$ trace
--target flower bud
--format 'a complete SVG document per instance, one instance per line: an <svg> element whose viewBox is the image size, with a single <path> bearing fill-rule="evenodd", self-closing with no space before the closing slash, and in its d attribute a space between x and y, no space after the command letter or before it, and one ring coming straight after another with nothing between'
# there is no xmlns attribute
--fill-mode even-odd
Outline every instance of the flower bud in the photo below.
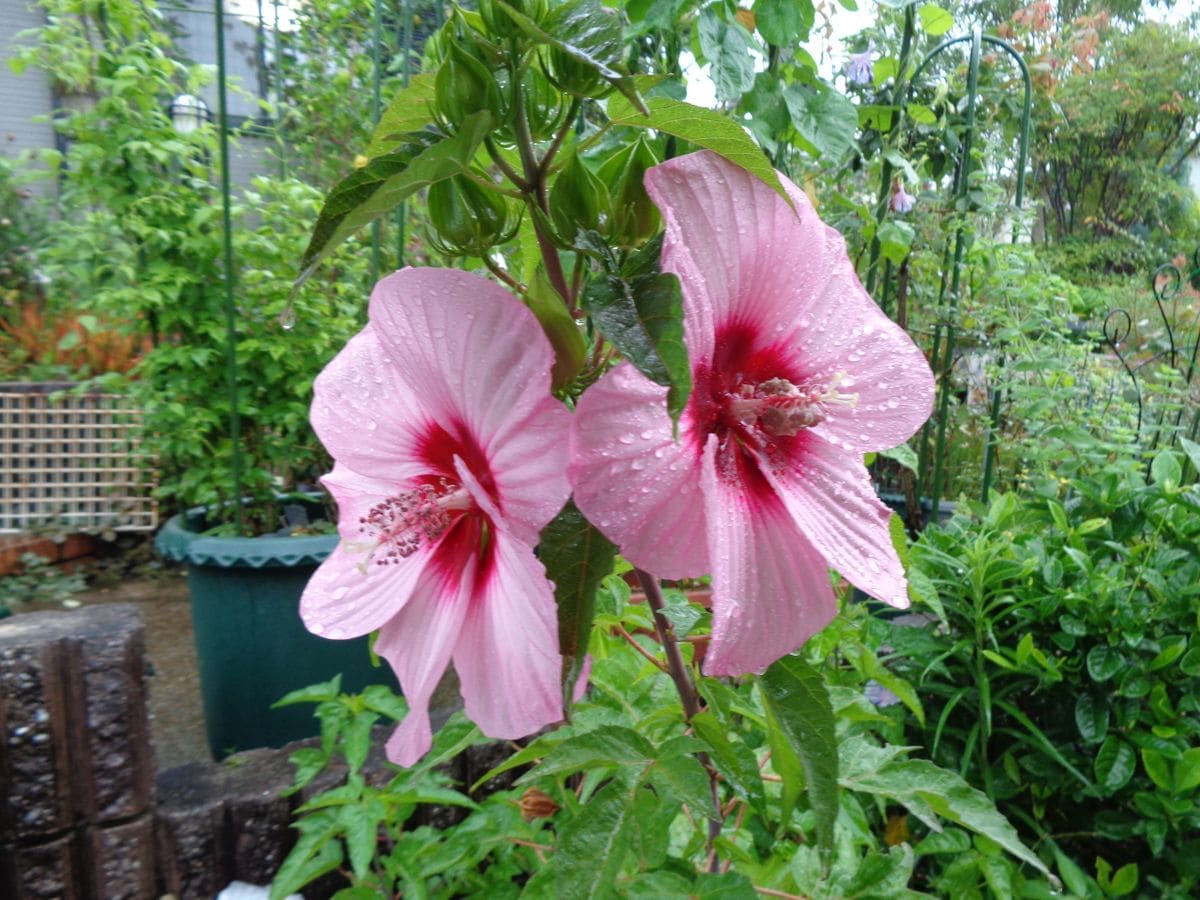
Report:
<svg viewBox="0 0 1200 900"><path fill-rule="evenodd" d="M486 33L489 38L508 38L521 36L524 32L514 19L494 0L479 0L478 10L486 29ZM540 23L545 17L548 9L546 0L506 0L507 5L535 22Z"/></svg>
<svg viewBox="0 0 1200 900"><path fill-rule="evenodd" d="M551 218L559 238L566 244L573 244L579 232L593 230L603 232L609 216L609 196L604 184L588 167L577 154L572 153L570 160L558 175L550 191L549 197Z"/></svg>
<svg viewBox="0 0 1200 900"><path fill-rule="evenodd" d="M541 57L542 66L549 81L563 92L585 98L594 98L602 96L609 91L611 87L596 68L573 57L556 47L549 46L544 48Z"/></svg>
<svg viewBox="0 0 1200 900"><path fill-rule="evenodd" d="M483 110L489 111L497 122L503 119L502 99L495 77L485 64L456 41L450 41L446 56L437 73L435 83L435 105L442 122L452 129L458 126L466 117Z"/></svg>
<svg viewBox="0 0 1200 900"><path fill-rule="evenodd" d="M432 241L436 249L449 256L483 256L493 248L511 239L519 223L520 213L502 194L489 190L465 176L455 176L432 184L428 191L427 202L430 219L436 233Z"/></svg>
<svg viewBox="0 0 1200 900"><path fill-rule="evenodd" d="M621 149L604 163L599 172L600 181L609 186L611 198L611 213L606 234L612 242L626 248L635 247L656 232L660 221L658 210L647 194L643 182L645 172L660 162L644 136L639 136L635 142Z"/></svg>
<svg viewBox="0 0 1200 900"><path fill-rule="evenodd" d="M519 805L523 821L528 822L541 818L550 818L557 812L560 807L548 794L535 787L530 787L524 793L519 801Z"/></svg>

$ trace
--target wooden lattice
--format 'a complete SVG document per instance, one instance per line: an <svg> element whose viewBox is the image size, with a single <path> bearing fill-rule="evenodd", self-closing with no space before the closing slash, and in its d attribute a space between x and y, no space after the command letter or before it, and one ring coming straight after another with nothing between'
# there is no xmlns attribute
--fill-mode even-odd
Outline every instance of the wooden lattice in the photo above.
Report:
<svg viewBox="0 0 1200 900"><path fill-rule="evenodd" d="M142 448L142 411L132 408L128 398L112 394L67 392L71 385L13 384L0 384L0 531L56 526L76 531L151 531L157 526L157 506L153 496L156 475L153 457Z"/></svg>

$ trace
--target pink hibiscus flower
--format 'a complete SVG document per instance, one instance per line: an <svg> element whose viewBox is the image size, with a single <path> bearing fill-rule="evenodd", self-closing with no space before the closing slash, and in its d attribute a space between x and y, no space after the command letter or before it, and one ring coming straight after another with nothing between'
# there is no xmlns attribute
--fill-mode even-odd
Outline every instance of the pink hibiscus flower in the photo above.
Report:
<svg viewBox="0 0 1200 900"><path fill-rule="evenodd" d="M685 334L695 383L674 442L665 402L666 391L623 362L584 393L574 415L571 478L578 507L637 566L666 579L713 575L713 638L704 663L708 674L739 674L762 669L824 627L837 612L828 565L864 591L894 606L907 606L906 579L887 532L888 510L876 497L862 461L863 452L893 447L905 441L931 413L933 376L919 348L876 307L859 283L837 232L822 223L803 192L784 180L795 209L764 183L709 151L664 162L646 173L646 186L666 221L661 268L680 277L683 292Z"/></svg>
<svg viewBox="0 0 1200 900"><path fill-rule="evenodd" d="M389 759L410 766L431 746L428 700L452 658L459 677L467 714L489 737L521 737L563 717L554 591L532 549L543 526L560 510L570 492L566 476L570 413L549 394L552 351L532 313L501 287L460 271L409 268L382 279L371 294L368 326L351 340L315 381L312 426L335 460L334 471L322 480L338 502L340 544L309 581L301 602L301 615L310 631L329 638L347 638L379 630L374 650L394 668L410 710L387 744Z"/></svg>

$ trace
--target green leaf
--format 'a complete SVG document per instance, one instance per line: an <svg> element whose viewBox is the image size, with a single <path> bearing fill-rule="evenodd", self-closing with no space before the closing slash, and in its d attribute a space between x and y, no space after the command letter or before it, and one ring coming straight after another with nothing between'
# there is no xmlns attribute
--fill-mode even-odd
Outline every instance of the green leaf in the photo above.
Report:
<svg viewBox="0 0 1200 900"><path fill-rule="evenodd" d="M377 843L378 817L370 814L369 803L343 806L339 812L339 819L344 830L344 835L354 876L361 880L366 876L375 853Z"/></svg>
<svg viewBox="0 0 1200 900"><path fill-rule="evenodd" d="M845 154L853 143L858 126L858 110L849 99L837 91L821 83L813 85L792 84L784 93L784 99L803 148L813 155L821 157L824 162L832 164L838 162Z"/></svg>
<svg viewBox="0 0 1200 900"><path fill-rule="evenodd" d="M655 749L646 738L631 729L618 726L602 726L594 730L569 738L550 750L539 765L519 779L519 784L550 775L568 774L586 769L602 767L641 771L656 760Z"/></svg>
<svg viewBox="0 0 1200 900"><path fill-rule="evenodd" d="M940 816L990 839L1016 857L1043 872L1047 871L1043 862L1022 843L1016 831L987 796L969 785L957 774L941 768L926 759L883 759L879 748L872 748L875 752L860 747L856 752L846 751L843 755L855 760L856 765L850 771L843 771L840 783L845 788L884 797L905 806L934 831L942 827L935 817ZM854 743L863 744L862 738L853 738Z"/></svg>
<svg viewBox="0 0 1200 900"><path fill-rule="evenodd" d="M745 799L754 810L765 816L766 806L765 796L761 774L753 751L740 740L731 740L727 735L726 729L712 712L706 711L698 714L691 719L692 730L708 745L710 757L717 769L737 794Z"/></svg>
<svg viewBox="0 0 1200 900"><path fill-rule="evenodd" d="M1194 471L1200 474L1200 444L1181 436L1178 439L1181 446L1191 463Z"/></svg>
<svg viewBox="0 0 1200 900"><path fill-rule="evenodd" d="M319 703L334 700L338 695L340 691L341 674L335 676L330 681L307 686L291 692L273 704L272 709L300 703Z"/></svg>
<svg viewBox="0 0 1200 900"><path fill-rule="evenodd" d="M432 112L435 93L436 72L413 75L408 85L397 92L381 115L367 148L365 155L369 158L375 158L393 150L406 134L422 130L434 120Z"/></svg>
<svg viewBox="0 0 1200 900"><path fill-rule="evenodd" d="M892 460L916 474L919 467L919 461L916 452L906 443L886 450L878 451L879 456Z"/></svg>
<svg viewBox="0 0 1200 900"><path fill-rule="evenodd" d="M697 900L756 900L759 896L752 883L744 874L736 872L712 873L698 874L694 887L688 896Z"/></svg>
<svg viewBox="0 0 1200 900"><path fill-rule="evenodd" d="M838 772L838 750L835 722L828 693L820 673L795 656L787 656L773 663L757 680L762 696L770 734L782 736L802 765L810 804L815 815L818 844L826 866L832 852L835 820L838 812L837 784ZM772 742L773 747L780 743L777 737ZM786 808L781 817L787 822Z"/></svg>
<svg viewBox="0 0 1200 900"><path fill-rule="evenodd" d="M1075 721L1080 734L1084 741L1090 744L1096 744L1102 742L1107 735L1109 724L1109 711L1107 703L1098 699L1093 694L1085 692L1078 696L1075 706Z"/></svg>
<svg viewBox="0 0 1200 900"><path fill-rule="evenodd" d="M401 147L373 160L338 183L327 196L300 264L301 272L296 281L297 287L310 277L318 264L344 240L359 229L392 209L420 189L465 171L492 125L490 115L479 111L463 120L456 135L445 137L433 131L410 134Z"/></svg>
<svg viewBox="0 0 1200 900"><path fill-rule="evenodd" d="M1091 895L1089 879L1078 865L1059 849L1058 845L1051 842L1053 847L1056 869L1066 887L1075 895L1086 898Z"/></svg>
<svg viewBox="0 0 1200 900"><path fill-rule="evenodd" d="M1178 459L1174 453L1169 450L1162 450L1157 453L1151 464L1151 474L1153 482L1169 490L1179 486L1182 476L1182 470Z"/></svg>
<svg viewBox="0 0 1200 900"><path fill-rule="evenodd" d="M634 807L629 820L629 840L630 848L641 869L656 869L662 867L666 861L670 840L670 826L679 811L679 803L666 802L655 792L639 788L635 795Z"/></svg>
<svg viewBox="0 0 1200 900"><path fill-rule="evenodd" d="M809 0L756 0L753 8L757 30L768 44L782 48L789 48L807 41L815 18L813 3Z"/></svg>
<svg viewBox="0 0 1200 900"><path fill-rule="evenodd" d="M1152 748L1144 747L1141 751L1143 766L1150 779L1160 788L1166 791L1171 791L1174 786L1170 765L1162 753Z"/></svg>
<svg viewBox="0 0 1200 900"><path fill-rule="evenodd" d="M880 227L877 233L881 252L886 259L897 265L901 264L909 253L915 236L915 232L912 226L905 222L894 220L889 220Z"/></svg>
<svg viewBox="0 0 1200 900"><path fill-rule="evenodd" d="M582 304L605 337L640 371L654 382L668 387L667 406L672 419L677 422L691 391L691 371L683 336L682 297L678 279L672 274L639 275L629 280L613 275L601 276L590 282L582 298Z"/></svg>
<svg viewBox="0 0 1200 900"><path fill-rule="evenodd" d="M937 37L949 31L953 26L953 18L950 13L935 4L925 4L917 11L923 30L932 37Z"/></svg>
<svg viewBox="0 0 1200 900"><path fill-rule="evenodd" d="M561 827L555 851L549 862L539 870L526 886L524 897L553 897L559 900L589 900L593 898L610 896L630 844L631 816L635 808L635 794L618 781L611 781L597 792L575 817Z"/></svg>
<svg viewBox="0 0 1200 900"><path fill-rule="evenodd" d="M560 650L563 657L563 682L564 700L569 702L582 669L594 617L596 593L601 580L612 570L617 549L580 512L570 499L561 512L541 531L538 554L546 567L547 577L554 583L557 608Z"/></svg>
<svg viewBox="0 0 1200 900"><path fill-rule="evenodd" d="M1200 647L1193 647L1186 652L1179 662L1179 668L1182 673L1193 678L1200 676Z"/></svg>
<svg viewBox="0 0 1200 900"><path fill-rule="evenodd" d="M714 152L755 176L771 187L791 205L791 201L768 158L741 126L723 113L664 97L649 97L646 102L647 112L642 114L622 97L611 97L608 102L608 115L613 124L652 129L671 135Z"/></svg>
<svg viewBox="0 0 1200 900"><path fill-rule="evenodd" d="M503 0L494 0L521 29L536 42L554 47L579 62L593 69L613 85L636 107L645 112L645 103L632 77L624 70L623 61L625 49L620 20L597 0L572 0L552 10L544 20L543 27Z"/></svg>
<svg viewBox="0 0 1200 900"><path fill-rule="evenodd" d="M1137 887L1139 879L1139 872L1137 863L1128 863L1120 868L1113 876L1110 883L1109 889L1114 896L1122 896L1132 893Z"/></svg>
<svg viewBox="0 0 1200 900"><path fill-rule="evenodd" d="M1099 785L1108 795L1126 786L1133 774L1136 764L1136 756L1132 747L1114 735L1109 735L1102 744L1097 752L1093 765L1094 773Z"/></svg>
<svg viewBox="0 0 1200 900"><path fill-rule="evenodd" d="M701 52L711 66L710 72L719 101L735 101L754 86L755 75L751 50L753 44L750 34L737 22L725 22L711 5L701 13L697 26L697 31Z"/></svg>
<svg viewBox="0 0 1200 900"><path fill-rule="evenodd" d="M1174 772L1174 789L1176 793L1183 794L1193 790L1200 785L1200 747L1194 747L1183 752L1179 761L1176 762Z"/></svg>
<svg viewBox="0 0 1200 900"><path fill-rule="evenodd" d="M1104 682L1111 678L1125 666L1125 661L1123 657L1116 649L1103 645L1098 645L1091 648L1086 657L1086 664L1089 675L1096 682Z"/></svg>
<svg viewBox="0 0 1200 900"><path fill-rule="evenodd" d="M321 876L339 867L344 859L340 841L335 838L340 826L334 814L324 813L301 820L302 833L291 851L281 865L272 882L270 892L270 900L280 900Z"/></svg>
<svg viewBox="0 0 1200 900"><path fill-rule="evenodd" d="M694 817L704 816L711 819L716 817L708 774L697 759L690 755L676 755L658 761L649 771L647 777L657 793L661 796L671 797L688 806Z"/></svg>
<svg viewBox="0 0 1200 900"><path fill-rule="evenodd" d="M915 104L909 103L906 108L907 115L915 124L924 125L935 125L937 122L937 117L933 111L928 107L920 104Z"/></svg>

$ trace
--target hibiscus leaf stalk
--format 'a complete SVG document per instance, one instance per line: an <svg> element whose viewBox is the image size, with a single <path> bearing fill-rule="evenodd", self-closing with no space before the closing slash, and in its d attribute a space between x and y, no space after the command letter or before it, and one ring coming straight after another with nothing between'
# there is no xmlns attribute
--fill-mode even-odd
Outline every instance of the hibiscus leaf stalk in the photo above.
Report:
<svg viewBox="0 0 1200 900"><path fill-rule="evenodd" d="M658 637L663 647L667 663L667 671L673 681L680 696L686 720L689 724L694 717L701 712L699 695L680 652L679 643L672 624L664 615L665 601L659 582L654 576L643 570L635 568L634 572L645 595L653 616ZM720 864L715 848L715 842L721 833L724 817L719 791L718 774L706 753L697 753L697 759L708 773L714 809L714 813L708 817L707 849L708 853L707 868L710 872L719 872Z"/></svg>
<svg viewBox="0 0 1200 900"><path fill-rule="evenodd" d="M556 248L544 225L549 215L549 206L546 185L546 171L537 158L535 146L530 128L524 95L520 88L521 74L519 47L514 39L509 58L513 61L510 70L512 88L513 128L524 175L522 190L529 205L539 209L546 217L532 216L535 233L548 278L555 289L563 297L572 313L575 313L575 304Z"/></svg>

